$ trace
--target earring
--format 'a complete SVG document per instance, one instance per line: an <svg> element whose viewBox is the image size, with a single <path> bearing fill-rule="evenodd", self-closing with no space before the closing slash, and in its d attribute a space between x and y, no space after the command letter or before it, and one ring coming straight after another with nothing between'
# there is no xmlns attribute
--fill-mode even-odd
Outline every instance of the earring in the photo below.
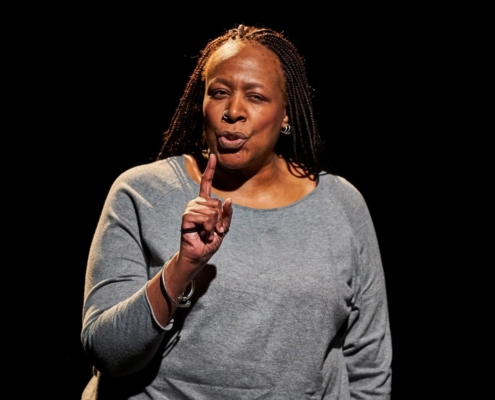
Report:
<svg viewBox="0 0 495 400"><path fill-rule="evenodd" d="M288 123L282 130L281 128L281 133L285 135L290 135L291 127Z"/></svg>
<svg viewBox="0 0 495 400"><path fill-rule="evenodd" d="M228 121L229 120L229 116L228 118L227 113L228 109L226 110L222 113L222 120Z"/></svg>

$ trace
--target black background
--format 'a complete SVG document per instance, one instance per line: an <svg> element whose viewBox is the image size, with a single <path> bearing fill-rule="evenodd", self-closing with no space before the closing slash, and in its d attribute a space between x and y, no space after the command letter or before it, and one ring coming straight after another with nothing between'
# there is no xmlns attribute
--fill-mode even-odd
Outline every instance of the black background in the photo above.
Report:
<svg viewBox="0 0 495 400"><path fill-rule="evenodd" d="M78 399L91 373L80 343L81 316L85 267L90 244L104 200L113 180L126 169L155 159L161 146L161 139L195 64L195 57L208 41L239 23L267 26L284 32L305 58L310 85L315 89L314 105L333 172L346 178L359 189L367 201L376 229L386 275L394 353L393 370L394 399L421 398L435 374L429 362L424 363L425 337L431 333L423 307L429 286L423 279L434 258L425 258L426 232L419 219L432 180L442 172L429 170L433 147L425 145L435 108L443 66L438 62L439 42L443 41L427 19L417 20L401 10L392 18L375 9L370 15L365 11L321 16L284 18L280 16L231 16L227 5L216 5L213 17L189 18L183 15L152 13L144 17L134 15L131 8L123 14L109 12L76 14L45 27L42 37L33 37L34 58L39 66L36 75L40 103L44 103L43 121L49 133L41 139L46 149L41 156L47 159L43 194L48 194L45 223L57 232L49 247L52 263L44 274L53 310L47 312L52 335L46 346L47 354L40 362L40 371L54 358L57 366L51 370L51 390L66 399ZM419 360L424 360L421 368L416 367Z"/></svg>

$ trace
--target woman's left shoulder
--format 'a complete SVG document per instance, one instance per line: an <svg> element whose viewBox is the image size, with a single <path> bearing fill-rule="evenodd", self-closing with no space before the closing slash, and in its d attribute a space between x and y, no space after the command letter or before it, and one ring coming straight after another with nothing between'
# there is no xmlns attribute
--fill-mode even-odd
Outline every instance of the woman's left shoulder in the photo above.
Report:
<svg viewBox="0 0 495 400"><path fill-rule="evenodd" d="M358 189L344 177L325 172L321 172L318 177L318 184L329 198L345 207L360 207L366 204L364 198Z"/></svg>
<svg viewBox="0 0 495 400"><path fill-rule="evenodd" d="M360 191L344 177L325 172L319 174L319 186L321 186L322 194L326 200L331 202L334 207L338 209L340 213L350 226L356 227L371 221L371 218L368 207L364 198Z"/></svg>
<svg viewBox="0 0 495 400"><path fill-rule="evenodd" d="M370 213L364 197L357 188L344 177L325 173L319 176L321 186L323 190L323 194L328 201L336 208L360 242L367 242L371 237L375 237L374 227Z"/></svg>

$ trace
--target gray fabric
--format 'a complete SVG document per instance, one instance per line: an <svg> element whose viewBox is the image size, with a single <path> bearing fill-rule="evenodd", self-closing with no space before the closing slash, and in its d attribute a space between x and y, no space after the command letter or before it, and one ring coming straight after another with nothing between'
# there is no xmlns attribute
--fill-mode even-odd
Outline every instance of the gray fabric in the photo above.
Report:
<svg viewBox="0 0 495 400"><path fill-rule="evenodd" d="M82 342L98 372L85 390L86 399L349 399L389 399L391 383L391 345L383 270L373 225L365 203L358 191L343 178L323 173L314 191L296 203L276 209L252 209L235 205L231 228L220 249L197 277L193 305L188 309L178 309L172 330L166 332L154 322L145 292L145 284L179 248L181 217L187 202L197 196L200 187L187 175L183 157L175 157L134 168L124 173L116 180L109 193L91 246L86 280Z"/></svg>

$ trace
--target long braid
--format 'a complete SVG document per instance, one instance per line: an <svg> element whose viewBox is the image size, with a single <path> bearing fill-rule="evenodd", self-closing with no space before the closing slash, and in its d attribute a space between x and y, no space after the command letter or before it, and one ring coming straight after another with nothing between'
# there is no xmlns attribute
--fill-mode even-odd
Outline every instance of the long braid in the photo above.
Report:
<svg viewBox="0 0 495 400"><path fill-rule="evenodd" d="M314 117L311 96L311 89L307 82L304 62L293 45L280 35L267 32L259 42L272 51L278 56L281 62L287 82L287 91L289 123L293 126L292 143L291 151L288 155L290 160L306 169L309 172L314 173L322 169L327 169L323 150L324 146L318 131Z"/></svg>
<svg viewBox="0 0 495 400"><path fill-rule="evenodd" d="M276 150L280 154L289 162L293 163L303 169L307 175L315 175L323 170L329 170L329 166L324 153L324 145L318 130L313 111L312 98L312 90L307 81L304 62L294 45L279 33L267 28L248 27L241 25L237 28L229 30L223 35L208 43L202 52L195 69L188 82L184 93L168 128L164 135L164 143L157 159L163 159L171 156L185 154L198 154L207 148L203 133L202 118L202 105L205 88L204 75L204 68L212 53L228 40L252 41L261 44L277 55L280 60L286 81L287 112L292 130L290 136L280 135Z"/></svg>

